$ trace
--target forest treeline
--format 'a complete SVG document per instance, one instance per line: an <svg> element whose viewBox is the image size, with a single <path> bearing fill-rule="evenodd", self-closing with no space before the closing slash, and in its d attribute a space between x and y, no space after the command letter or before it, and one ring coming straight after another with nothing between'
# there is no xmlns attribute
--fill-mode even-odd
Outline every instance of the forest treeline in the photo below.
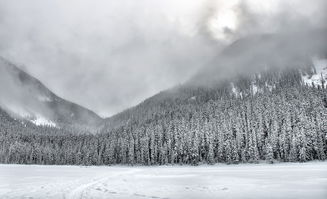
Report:
<svg viewBox="0 0 327 199"><path fill-rule="evenodd" d="M256 82L256 89L251 81L246 83L240 81L238 85L249 86L232 92L225 86L214 88L178 88L179 97L169 97L164 93L146 101L140 105L121 114L114 118L115 126L110 128L111 121L99 134L78 134L62 129L46 127L38 127L15 120L5 113L1 112L1 117L0 136L0 163L36 164L102 165L125 164L136 165L190 164L239 163L255 163L263 160L269 162L303 162L311 160L325 160L327 153L327 99L326 88L305 85L299 80L299 76L293 74L289 76L279 77L278 84L267 84L268 78L261 77ZM260 85L260 81L265 82Z"/></svg>

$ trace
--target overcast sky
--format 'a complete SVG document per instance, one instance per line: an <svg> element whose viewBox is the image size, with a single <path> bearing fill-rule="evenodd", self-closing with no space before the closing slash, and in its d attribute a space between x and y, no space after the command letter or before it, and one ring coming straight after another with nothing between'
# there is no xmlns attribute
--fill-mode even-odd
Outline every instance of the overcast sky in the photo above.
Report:
<svg viewBox="0 0 327 199"><path fill-rule="evenodd" d="M283 28L287 19L300 18L313 25L318 25L325 22L322 6L326 5L323 0L291 0L287 1L277 0L153 0L0 0L0 55L12 61L37 78L58 95L93 110L101 116L109 116L134 105L160 91L184 82L214 58L222 47L245 35L257 33L273 33Z"/></svg>

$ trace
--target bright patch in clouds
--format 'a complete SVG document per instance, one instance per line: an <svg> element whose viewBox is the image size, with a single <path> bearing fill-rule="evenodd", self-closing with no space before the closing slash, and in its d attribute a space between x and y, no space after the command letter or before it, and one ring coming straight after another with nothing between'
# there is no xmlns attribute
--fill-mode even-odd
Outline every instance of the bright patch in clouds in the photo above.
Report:
<svg viewBox="0 0 327 199"><path fill-rule="evenodd" d="M239 2L239 0L232 0L228 1L216 1L214 12L208 22L208 26L209 30L212 34L213 37L218 40L224 40L228 39L229 34L233 32L234 32L237 27L238 23L237 16L235 9Z"/></svg>
<svg viewBox="0 0 327 199"><path fill-rule="evenodd" d="M0 55L19 65L24 65L24 70L37 78L51 90L59 96L88 108L105 117L109 116L135 105L162 90L172 87L189 79L214 58L224 45L247 35L280 32L287 32L289 28L288 24L293 24L292 19L298 19L298 15L305 19L296 20L306 24L315 24L325 27L325 0L192 0L165 0L161 1L147 0L55 0L32 0L26 1L0 0ZM302 24L293 26L303 30ZM42 97L38 100L49 100Z"/></svg>
<svg viewBox="0 0 327 199"><path fill-rule="evenodd" d="M237 18L235 13L231 10L223 10L223 11L216 14L215 17L210 20L209 23L210 30L214 33L213 35L216 39L221 40L223 40L228 39L228 35L233 32L237 27Z"/></svg>
<svg viewBox="0 0 327 199"><path fill-rule="evenodd" d="M246 9L246 12L250 13L258 19L255 23L262 30L264 30L268 33L274 32L277 27L271 23L274 21L276 16L286 11L282 9L292 9L292 13L302 16L309 16L316 11L316 5L311 3L304 7L302 1L304 0L292 0L288 1L278 0L266 0L262 1L258 0L213 0L214 3L211 3L212 7L213 5L212 12L207 22L208 29L211 35L215 39L228 42L234 39L234 34L242 32L244 27L240 27L244 21L249 16L244 16L242 9ZM250 29L254 32L258 30L252 28L246 27Z"/></svg>

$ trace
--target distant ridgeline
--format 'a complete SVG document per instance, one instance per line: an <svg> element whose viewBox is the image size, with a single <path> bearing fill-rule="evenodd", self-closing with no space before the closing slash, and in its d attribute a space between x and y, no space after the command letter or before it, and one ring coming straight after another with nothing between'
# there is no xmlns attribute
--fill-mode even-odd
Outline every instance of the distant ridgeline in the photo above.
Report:
<svg viewBox="0 0 327 199"><path fill-rule="evenodd" d="M152 165L173 164L234 163L258 162L262 160L269 162L279 161L283 162L294 161L325 160L327 152L327 91L323 77L318 84L307 85L303 79L304 73L296 69L279 72L269 72L249 77L237 78L237 81L222 82L209 86L198 86L187 84L160 93L146 100L137 106L129 109L106 120L101 132L97 134L83 134L52 127L43 127L21 122L13 119L4 111L0 110L0 163L40 164L67 164L90 165L132 164ZM314 75L306 72L307 77Z"/></svg>

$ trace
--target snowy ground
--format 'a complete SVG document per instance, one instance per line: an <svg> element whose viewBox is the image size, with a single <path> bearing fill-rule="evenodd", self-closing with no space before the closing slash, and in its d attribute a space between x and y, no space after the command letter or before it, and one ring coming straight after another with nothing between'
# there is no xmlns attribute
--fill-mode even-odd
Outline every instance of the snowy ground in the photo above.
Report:
<svg viewBox="0 0 327 199"><path fill-rule="evenodd" d="M104 167L55 166L17 165L0 165L0 198L106 198L110 199L121 198L127 199L132 198L140 199L153 198L161 199L166 198L184 198L188 199L197 198L203 198L207 199L216 198L296 198L296 199L307 198L318 199L327 198L327 162L278 164L270 165L262 164L200 166L196 167L186 166L138 167Z"/></svg>

